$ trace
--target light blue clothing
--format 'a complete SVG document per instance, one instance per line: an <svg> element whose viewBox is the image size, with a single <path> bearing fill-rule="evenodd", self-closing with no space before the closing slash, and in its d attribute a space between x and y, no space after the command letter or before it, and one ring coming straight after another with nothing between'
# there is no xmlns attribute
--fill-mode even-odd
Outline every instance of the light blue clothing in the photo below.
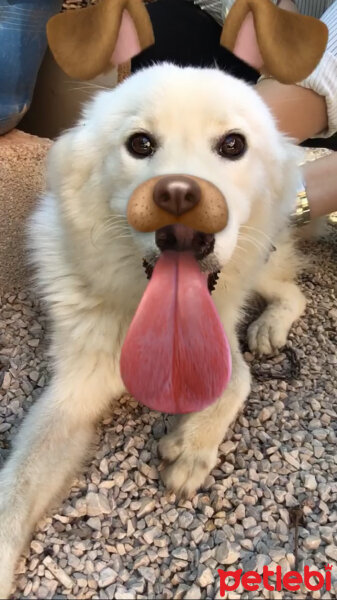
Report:
<svg viewBox="0 0 337 600"><path fill-rule="evenodd" d="M0 0L0 135L9 131L15 127L28 109L31 102L37 74L47 46L46 31L46 23L52 15L59 12L62 5L62 0Z"/></svg>

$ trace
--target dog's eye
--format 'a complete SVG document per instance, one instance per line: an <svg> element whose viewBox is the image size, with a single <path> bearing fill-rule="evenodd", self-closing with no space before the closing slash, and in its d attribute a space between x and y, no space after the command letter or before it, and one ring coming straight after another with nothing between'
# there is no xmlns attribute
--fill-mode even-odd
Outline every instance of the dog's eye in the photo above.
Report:
<svg viewBox="0 0 337 600"><path fill-rule="evenodd" d="M244 153L247 147L246 140L244 136L239 133L229 133L220 139L216 146L216 150L219 155L225 158L232 159L236 159L241 157Z"/></svg>
<svg viewBox="0 0 337 600"><path fill-rule="evenodd" d="M134 134L130 136L126 143L126 147L130 154L136 158L145 158L153 155L156 149L156 144L153 138L149 134L140 132Z"/></svg>

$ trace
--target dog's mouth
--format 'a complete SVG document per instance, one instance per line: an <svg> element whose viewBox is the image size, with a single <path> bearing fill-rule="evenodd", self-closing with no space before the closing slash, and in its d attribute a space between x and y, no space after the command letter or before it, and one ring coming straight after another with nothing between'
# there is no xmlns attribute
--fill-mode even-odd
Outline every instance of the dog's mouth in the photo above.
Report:
<svg viewBox="0 0 337 600"><path fill-rule="evenodd" d="M215 243L214 235L207 234L177 224L158 229L155 235L156 247L144 257L144 269L149 280L129 329L121 352L121 372L126 388L141 402L152 409L173 413L186 413L200 411L218 398L229 381L231 370L231 356L229 344L225 331L210 293L215 287L220 267L214 251Z"/></svg>
<svg viewBox="0 0 337 600"><path fill-rule="evenodd" d="M158 249L148 253L143 260L143 265L147 279L151 278L155 265L161 253L167 251L184 252L188 251L192 253L199 264L201 271L208 273L207 283L210 294L215 289L220 271L220 266L213 252L214 250L215 238L214 234L207 234L179 224L162 227L155 232L155 242Z"/></svg>

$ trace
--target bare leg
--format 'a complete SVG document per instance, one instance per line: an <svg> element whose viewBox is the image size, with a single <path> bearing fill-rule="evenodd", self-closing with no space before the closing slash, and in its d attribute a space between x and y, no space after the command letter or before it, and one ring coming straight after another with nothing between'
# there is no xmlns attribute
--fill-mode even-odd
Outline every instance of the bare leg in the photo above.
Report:
<svg viewBox="0 0 337 600"><path fill-rule="evenodd" d="M72 364L71 372L65 373L60 377L55 378L50 387L32 408L19 433L13 453L0 473L0 598L7 598L11 591L16 563L28 540L37 521L54 501L63 493L66 486L79 468L89 446L96 420L108 407L111 391L112 378L107 369L109 363L101 361L97 363L93 357L81 357L81 364ZM86 372L86 377L82 376Z"/></svg>
<svg viewBox="0 0 337 600"><path fill-rule="evenodd" d="M162 472L162 478L168 489L173 490L178 496L189 497L200 487L216 463L218 448L224 437L228 428L235 418L247 397L250 389L250 376L249 369L242 357L236 341L231 344L233 365L231 381L221 398L208 408L200 412L187 415L181 417L176 428L159 442L159 452L166 465Z"/></svg>

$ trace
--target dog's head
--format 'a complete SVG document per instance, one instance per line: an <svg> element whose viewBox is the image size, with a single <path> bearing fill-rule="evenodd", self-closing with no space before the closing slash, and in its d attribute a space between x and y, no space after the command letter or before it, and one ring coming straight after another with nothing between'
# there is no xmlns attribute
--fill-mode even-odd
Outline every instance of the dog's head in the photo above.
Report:
<svg viewBox="0 0 337 600"><path fill-rule="evenodd" d="M142 270L143 259L148 274L162 250L192 250L204 270L213 273L224 267L244 241L257 235L259 248L263 247L265 256L270 248L266 235L272 237L276 229L284 223L295 200L297 169L297 152L292 144L280 134L269 111L253 88L215 69L179 68L168 63L146 69L136 74L112 91L103 91L85 108L81 121L55 143L50 160L50 180L52 189L60 200L65 227L71 228L74 247L80 262L90 258L92 272L98 271L112 262ZM256 246L249 247L248 255L255 254ZM108 278L104 277L106 285L110 285Z"/></svg>

